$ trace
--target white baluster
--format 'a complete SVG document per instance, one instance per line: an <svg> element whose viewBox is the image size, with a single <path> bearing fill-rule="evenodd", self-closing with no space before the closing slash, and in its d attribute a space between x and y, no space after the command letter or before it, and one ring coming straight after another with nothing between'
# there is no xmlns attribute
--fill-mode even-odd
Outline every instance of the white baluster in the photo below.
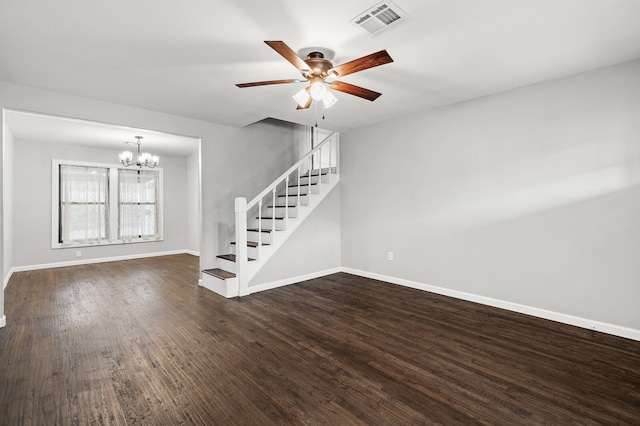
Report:
<svg viewBox="0 0 640 426"><path fill-rule="evenodd" d="M300 182L301 166L298 166L297 179L297 205L298 207L301 205L300 200Z"/></svg>
<svg viewBox="0 0 640 426"><path fill-rule="evenodd" d="M318 178L318 192L319 194L321 190L322 174L322 148L324 147L321 147L318 151L318 158L319 156L318 163L319 167Z"/></svg>
<svg viewBox="0 0 640 426"><path fill-rule="evenodd" d="M331 172L332 168L331 164L332 160L332 138L328 143L329 147L329 151L328 172L327 176L328 176L327 180L329 184L331 181Z"/></svg>
<svg viewBox="0 0 640 426"><path fill-rule="evenodd" d="M275 209L274 207L272 214L272 232L275 232L276 226L276 222L275 217L276 217L275 213ZM274 185L272 192L272 205L275 206L276 192L276 186L278 185Z"/></svg>
<svg viewBox="0 0 640 426"><path fill-rule="evenodd" d="M288 222L288 216L289 218L288 209L289 205L288 200L288 194L289 180L289 176L287 176L285 180L285 211L284 215L285 219L285 229L289 229L287 228Z"/></svg>
<svg viewBox="0 0 640 426"><path fill-rule="evenodd" d="M261 221L262 215L262 211L263 201L261 198L258 203L259 207L259 211L258 216L259 216L258 223L258 246L261 247L262 245L262 219Z"/></svg>
<svg viewBox="0 0 640 426"><path fill-rule="evenodd" d="M311 190L311 182L312 168L313 164L312 159L313 156L310 156L309 159L308 178L308 185L307 183L308 189L308 194L307 194L309 202L310 202L311 196L310 198Z"/></svg>
<svg viewBox="0 0 640 426"><path fill-rule="evenodd" d="M340 146L339 135L334 133L333 137L335 141L336 145L336 174L339 175L340 173Z"/></svg>

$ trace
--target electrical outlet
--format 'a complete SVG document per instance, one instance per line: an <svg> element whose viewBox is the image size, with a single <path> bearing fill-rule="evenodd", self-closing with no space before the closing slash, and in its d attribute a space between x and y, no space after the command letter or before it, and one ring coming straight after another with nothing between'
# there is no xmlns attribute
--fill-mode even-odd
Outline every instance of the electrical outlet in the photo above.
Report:
<svg viewBox="0 0 640 426"><path fill-rule="evenodd" d="M79 258L80 258L82 254L81 255L81 250L77 250L76 253L76 257Z"/></svg>
<svg viewBox="0 0 640 426"><path fill-rule="evenodd" d="M388 251L387 260L389 261L393 261L393 253L392 251Z"/></svg>

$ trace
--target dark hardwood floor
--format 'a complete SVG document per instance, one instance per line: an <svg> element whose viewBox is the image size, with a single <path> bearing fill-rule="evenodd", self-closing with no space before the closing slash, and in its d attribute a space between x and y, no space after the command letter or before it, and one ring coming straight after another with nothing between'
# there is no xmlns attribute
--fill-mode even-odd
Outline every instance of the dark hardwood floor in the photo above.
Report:
<svg viewBox="0 0 640 426"><path fill-rule="evenodd" d="M640 343L629 340L342 273L229 301L197 285L199 260L191 255L165 257L15 273L6 290L7 327L0 330L0 425L203 424L266 425L275 424L383 425L414 424L640 424Z"/></svg>

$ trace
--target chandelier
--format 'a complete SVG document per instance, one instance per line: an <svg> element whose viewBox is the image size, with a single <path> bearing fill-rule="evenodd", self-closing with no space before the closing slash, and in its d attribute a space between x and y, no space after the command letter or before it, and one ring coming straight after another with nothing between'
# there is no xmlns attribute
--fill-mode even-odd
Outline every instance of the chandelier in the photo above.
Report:
<svg viewBox="0 0 640 426"><path fill-rule="evenodd" d="M146 152L141 153L141 142L142 136L134 136L138 140L135 142L124 142L130 144L137 144L137 157L135 163L133 160L133 156L134 154L130 151L124 151L119 154L119 159L121 164L126 167L132 166L134 165L140 167L140 168L145 167L153 168L157 166L159 162L159 157Z"/></svg>

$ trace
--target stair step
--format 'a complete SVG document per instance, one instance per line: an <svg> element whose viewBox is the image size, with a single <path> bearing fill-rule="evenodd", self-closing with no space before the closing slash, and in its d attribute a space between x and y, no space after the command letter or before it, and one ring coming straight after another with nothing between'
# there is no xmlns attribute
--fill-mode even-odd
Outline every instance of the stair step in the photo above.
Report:
<svg viewBox="0 0 640 426"><path fill-rule="evenodd" d="M222 259L227 260L232 262L236 262L236 255L234 254L226 254L224 255L219 255L216 257ZM249 258L246 260L250 261L254 261L257 259Z"/></svg>
<svg viewBox="0 0 640 426"><path fill-rule="evenodd" d="M273 220L274 218L272 217L268 217L265 216L261 217L256 217L256 219L271 220ZM275 216L275 220L283 220L286 218L282 217L276 217Z"/></svg>
<svg viewBox="0 0 640 426"><path fill-rule="evenodd" d="M299 206L295 205L287 205L289 206L281 205L277 205L275 206L269 205L264 213L265 214L275 215L278 218L282 218L287 215L290 218L297 218L299 213Z"/></svg>
<svg viewBox="0 0 640 426"><path fill-rule="evenodd" d="M297 193L290 193L286 195L278 195L277 197L276 203L278 207L285 207L286 203L290 208L293 207L308 206L309 202L309 197L306 193L302 194L303 191L299 191L301 192L299 199ZM298 192L293 190L290 192Z"/></svg>
<svg viewBox="0 0 640 426"><path fill-rule="evenodd" d="M328 170L327 172L324 168L321 174L323 176L328 174ZM311 174L312 178L314 176L318 176L318 172L316 171L317 172L312 172ZM308 172L305 174L300 176L301 178L305 177L309 177L309 173Z"/></svg>
<svg viewBox="0 0 640 426"><path fill-rule="evenodd" d="M211 269L203 270L202 272L223 280L233 278L237 277L236 276L235 274L218 268L215 268Z"/></svg>
<svg viewBox="0 0 640 426"><path fill-rule="evenodd" d="M265 233L270 233L273 231L270 229L264 229L264 228L260 230L260 232ZM259 232L258 228L251 228L246 230L249 232Z"/></svg>
<svg viewBox="0 0 640 426"><path fill-rule="evenodd" d="M299 186L302 188L309 186L312 186L318 185L317 181L316 183L312 183L309 185L309 183L299 184L301 185L295 184L291 184L287 186L290 188L296 188Z"/></svg>
<svg viewBox="0 0 640 426"><path fill-rule="evenodd" d="M250 247L257 248L258 246L258 242L252 241L247 241L247 246ZM262 246L269 246L270 244L262 242ZM229 244L234 245L236 244L236 242L232 242ZM257 232L257 230L254 231ZM250 231L249 229L248 231Z"/></svg>

